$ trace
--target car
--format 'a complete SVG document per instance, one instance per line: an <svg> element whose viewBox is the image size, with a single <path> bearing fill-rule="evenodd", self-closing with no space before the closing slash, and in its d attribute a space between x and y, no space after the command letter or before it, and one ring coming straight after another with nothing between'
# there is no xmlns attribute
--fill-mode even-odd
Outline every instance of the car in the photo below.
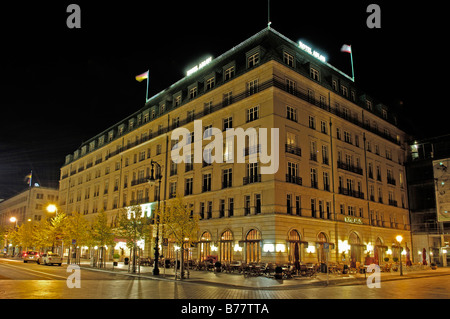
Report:
<svg viewBox="0 0 450 319"><path fill-rule="evenodd" d="M55 253L49 252L50 253L45 253L40 256L37 261L38 264L46 264L44 265L53 264L58 264L60 267L62 264L62 259L59 255Z"/></svg>
<svg viewBox="0 0 450 319"><path fill-rule="evenodd" d="M23 258L24 263L28 263L26 262L31 261L37 262L37 261L39 257L39 253L35 251L26 251L28 252L24 252L22 256Z"/></svg>

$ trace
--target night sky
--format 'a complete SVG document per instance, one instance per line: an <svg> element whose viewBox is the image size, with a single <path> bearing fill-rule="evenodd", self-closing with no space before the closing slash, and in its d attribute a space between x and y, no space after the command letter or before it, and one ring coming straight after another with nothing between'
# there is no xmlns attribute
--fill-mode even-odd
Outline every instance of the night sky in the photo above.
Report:
<svg viewBox="0 0 450 319"><path fill-rule="evenodd" d="M7 198L26 189L25 177L32 169L34 180L44 186L57 186L61 167L67 154L73 153L84 141L104 130L145 105L146 84L135 81L135 76L150 69L149 96L154 95L184 77L186 70L202 61L207 56L217 57L267 26L267 1L140 1L92 1L19 2L0 6L1 47L0 198ZM329 63L346 73L351 74L349 54L339 52L342 44L352 44L356 85L385 104L398 108L404 115L401 120L415 137L420 138L450 133L447 123L447 71L446 20L444 8L417 6L418 2L400 1L289 1L271 0L272 28L296 42L302 40L328 57ZM81 8L81 29L70 29L66 27L67 7L71 3L77 3ZM368 4L376 2L381 7L381 29L369 29L366 24Z"/></svg>

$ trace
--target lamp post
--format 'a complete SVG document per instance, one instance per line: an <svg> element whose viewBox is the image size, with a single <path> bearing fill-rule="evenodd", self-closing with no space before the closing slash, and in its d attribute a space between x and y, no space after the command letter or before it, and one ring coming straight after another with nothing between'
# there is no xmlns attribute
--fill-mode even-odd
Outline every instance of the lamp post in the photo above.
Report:
<svg viewBox="0 0 450 319"><path fill-rule="evenodd" d="M403 276L402 261L402 256L401 251L402 253L401 243L403 239L404 238L400 235L399 235L395 237L397 238L396 239L399 245L400 265L400 276Z"/></svg>
<svg viewBox="0 0 450 319"><path fill-rule="evenodd" d="M155 242L154 252L155 260L154 264L153 275L160 275L159 266L159 225L160 221L159 216L155 216L157 231ZM155 161L151 160L151 175L149 180L147 181L150 183L154 183L157 179L159 184L158 193L158 212L160 215L160 202L161 184L161 180L162 176L161 173L155 178L154 173L154 168L155 164L158 168L158 171L161 172L161 167L160 164Z"/></svg>
<svg viewBox="0 0 450 319"><path fill-rule="evenodd" d="M11 217L10 220L11 223L14 223L14 231L16 231L17 227L17 218L15 217ZM12 254L14 257L15 251L15 245L12 249Z"/></svg>

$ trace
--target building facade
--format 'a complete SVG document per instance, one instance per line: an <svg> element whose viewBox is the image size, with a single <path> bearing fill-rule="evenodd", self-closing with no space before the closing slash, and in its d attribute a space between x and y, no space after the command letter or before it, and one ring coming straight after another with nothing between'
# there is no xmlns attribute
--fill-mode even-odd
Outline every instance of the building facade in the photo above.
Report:
<svg viewBox="0 0 450 319"><path fill-rule="evenodd" d="M448 251L450 250L449 244L450 240L450 219L448 215L450 201L448 197L450 184L449 182L450 176L447 168L450 164L450 135L428 138L428 139L416 141L410 145L410 156L407 163L407 173L411 218L411 229L413 244L413 259L418 262L424 259L429 263L432 262L443 267L450 263Z"/></svg>
<svg viewBox="0 0 450 319"><path fill-rule="evenodd" d="M0 227L7 229L11 227L19 227L24 223L34 221L38 222L51 215L46 210L47 206L51 204L56 205L59 201L59 191L53 188L33 186L22 192L12 197L0 202ZM7 235L2 242L2 246L3 252L13 253L15 251L8 241Z"/></svg>
<svg viewBox="0 0 450 319"><path fill-rule="evenodd" d="M130 205L141 204L146 215L151 216L159 193L163 204L180 195L192 212L200 216L200 231L194 247L189 248L190 258L200 260L213 255L222 261L239 260L246 262L314 262L352 260L363 262L368 255L381 262L386 257L399 256L395 236L403 235L402 247L411 247L410 229L405 171L406 152L408 136L397 127L395 113L366 93L360 92L349 77L274 30L268 27L222 55L203 64L187 76L148 100L144 107L86 142L72 154L68 155L61 170L60 189L60 209L68 213L78 211L91 218L104 208L113 223L116 212ZM177 145L185 137L194 153L177 165L170 154L172 149L183 156ZM227 130L240 128L245 132L255 129L259 136L245 136L245 146L234 139L225 139ZM161 165L162 186L148 184L151 159ZM218 131L223 132L220 146L208 152L208 145L216 140ZM184 137L172 135L176 128L184 128L191 132ZM173 257L173 244L163 247L163 255ZM198 162L195 145L200 145L203 155ZM237 162L242 155L244 163ZM267 174L268 167L275 169ZM216 158L211 164L208 158Z"/></svg>
<svg viewBox="0 0 450 319"><path fill-rule="evenodd" d="M10 220L13 216L17 222L17 227L28 221L39 221L45 218L48 214L46 210L47 206L51 204L57 204L59 201L59 194L58 189L38 186L34 186L10 198L0 202L0 225L5 226L12 225Z"/></svg>

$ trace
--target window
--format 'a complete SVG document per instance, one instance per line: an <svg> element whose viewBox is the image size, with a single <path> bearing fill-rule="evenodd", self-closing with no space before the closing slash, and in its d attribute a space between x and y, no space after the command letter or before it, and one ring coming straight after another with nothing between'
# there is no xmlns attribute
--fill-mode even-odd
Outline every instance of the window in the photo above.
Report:
<svg viewBox="0 0 450 319"><path fill-rule="evenodd" d="M324 190L329 191L330 191L330 183L329 185L330 181L329 174L328 172L323 172L323 176Z"/></svg>
<svg viewBox="0 0 450 319"><path fill-rule="evenodd" d="M223 130L225 130L229 128L233 128L232 117L228 117L228 118L223 119Z"/></svg>
<svg viewBox="0 0 450 319"><path fill-rule="evenodd" d="M337 91L338 89L338 85L336 80L332 80L332 87L334 91Z"/></svg>
<svg viewBox="0 0 450 319"><path fill-rule="evenodd" d="M310 67L310 76L313 80L318 81L319 81L319 71L316 69L312 67Z"/></svg>
<svg viewBox="0 0 450 319"><path fill-rule="evenodd" d="M341 92L343 96L348 97L348 88L343 85L341 85Z"/></svg>
<svg viewBox="0 0 450 319"><path fill-rule="evenodd" d="M259 106L255 106L247 110L247 123L257 119L259 118Z"/></svg>
<svg viewBox="0 0 450 319"><path fill-rule="evenodd" d="M315 168L311 168L310 170L311 182L311 186L312 188L316 188L317 190L318 186L317 173L317 169Z"/></svg>
<svg viewBox="0 0 450 319"><path fill-rule="evenodd" d="M177 118L173 118L172 121L172 128L174 129L178 127L179 127L179 117L175 117Z"/></svg>
<svg viewBox="0 0 450 319"><path fill-rule="evenodd" d="M258 164L257 162L255 163L248 163L247 166L247 177L244 177L244 185L250 183L258 182L260 181L260 177L258 173Z"/></svg>
<svg viewBox="0 0 450 319"><path fill-rule="evenodd" d="M234 78L235 72L235 68L236 67L232 66L228 68L227 68L224 73L224 81L226 81L232 78L233 76Z"/></svg>
<svg viewBox="0 0 450 319"><path fill-rule="evenodd" d="M316 216L316 199L311 199L311 216L315 218Z"/></svg>
<svg viewBox="0 0 450 319"><path fill-rule="evenodd" d="M293 81L289 79L286 79L286 88L287 92L291 94L295 94L296 90L296 83Z"/></svg>
<svg viewBox="0 0 450 319"><path fill-rule="evenodd" d="M213 77L206 80L205 90L209 90L213 88L214 88L215 84L215 77Z"/></svg>
<svg viewBox="0 0 450 319"><path fill-rule="evenodd" d="M224 169L222 172L222 188L228 188L232 186L232 170L231 168L229 169Z"/></svg>
<svg viewBox="0 0 450 319"><path fill-rule="evenodd" d="M230 91L223 94L223 103L222 101L223 106L226 106L232 104L232 91Z"/></svg>
<svg viewBox="0 0 450 319"><path fill-rule="evenodd" d="M309 116L309 128L315 129L316 126L315 121L315 117L311 116Z"/></svg>
<svg viewBox="0 0 450 319"><path fill-rule="evenodd" d="M177 183L175 180L174 182L170 182L169 187L169 198L175 198L176 196L176 191Z"/></svg>
<svg viewBox="0 0 450 319"><path fill-rule="evenodd" d="M212 136L212 125L207 125L206 127L205 125L204 132L204 138L207 138Z"/></svg>
<svg viewBox="0 0 450 319"><path fill-rule="evenodd" d="M213 218L212 217L212 201L208 201L207 204L207 219Z"/></svg>
<svg viewBox="0 0 450 319"><path fill-rule="evenodd" d="M350 144L352 144L352 142L351 133L346 131L344 131L344 141Z"/></svg>
<svg viewBox="0 0 450 319"><path fill-rule="evenodd" d="M197 87L194 87L190 89L189 92L189 98L192 99L196 97L197 95Z"/></svg>
<svg viewBox="0 0 450 319"><path fill-rule="evenodd" d="M229 198L228 201L228 216L231 217L234 215L234 198Z"/></svg>
<svg viewBox="0 0 450 319"><path fill-rule="evenodd" d="M300 196L296 196L296 215L301 215L301 205Z"/></svg>
<svg viewBox="0 0 450 319"><path fill-rule="evenodd" d="M190 195L193 193L193 178L189 178L185 179L185 196Z"/></svg>
<svg viewBox="0 0 450 319"><path fill-rule="evenodd" d="M180 95L176 97L174 101L174 106L176 107L180 105L181 105L181 95Z"/></svg>
<svg viewBox="0 0 450 319"><path fill-rule="evenodd" d="M286 199L287 214L292 214L292 197L291 199L292 195L291 194L287 194Z"/></svg>
<svg viewBox="0 0 450 319"><path fill-rule="evenodd" d="M297 120L297 110L294 108L290 106L286 106L287 118L288 119L296 122Z"/></svg>
<svg viewBox="0 0 450 319"><path fill-rule="evenodd" d="M249 215L250 213L250 197L249 195L245 195L244 200L244 213L245 215Z"/></svg>
<svg viewBox="0 0 450 319"><path fill-rule="evenodd" d="M323 164L327 164L327 165L329 164L328 149L327 145L322 145L322 162Z"/></svg>
<svg viewBox="0 0 450 319"><path fill-rule="evenodd" d="M294 65L294 59L293 55L290 54L286 52L283 52L283 62L289 66L293 67Z"/></svg>
<svg viewBox="0 0 450 319"><path fill-rule="evenodd" d="M256 54L250 55L247 59L247 67L250 68L254 66L259 63L260 58L259 57L259 53L254 53Z"/></svg>
<svg viewBox="0 0 450 319"><path fill-rule="evenodd" d="M302 181L301 178L298 177L298 164L296 163L288 162L287 169L286 178L286 182L302 185Z"/></svg>
<svg viewBox="0 0 450 319"><path fill-rule="evenodd" d="M207 101L209 102L204 103L204 115L209 114L211 111L212 105L212 101Z"/></svg>
<svg viewBox="0 0 450 319"><path fill-rule="evenodd" d="M225 216L225 201L224 199L220 199L219 208L219 217L221 218Z"/></svg>
<svg viewBox="0 0 450 319"><path fill-rule="evenodd" d="M327 124L326 122L321 120L321 133L327 134Z"/></svg>
<svg viewBox="0 0 450 319"><path fill-rule="evenodd" d="M161 144L158 144L156 147L156 155L160 155L161 154L161 150L162 150Z"/></svg>
<svg viewBox="0 0 450 319"><path fill-rule="evenodd" d="M191 110L187 111L187 122L190 122L194 120L195 115L195 111L194 110Z"/></svg>
<svg viewBox="0 0 450 319"><path fill-rule="evenodd" d="M203 174L203 192L210 191L211 191L211 173L207 173L209 174Z"/></svg>
<svg viewBox="0 0 450 319"><path fill-rule="evenodd" d="M248 95L250 95L254 94L258 92L258 79L256 79L249 82L247 82L247 91Z"/></svg>
<svg viewBox="0 0 450 319"><path fill-rule="evenodd" d="M260 214L261 212L261 194L255 194L255 214Z"/></svg>
<svg viewBox="0 0 450 319"><path fill-rule="evenodd" d="M200 204L200 219L204 219L205 217L205 204L206 203L202 202Z"/></svg>

